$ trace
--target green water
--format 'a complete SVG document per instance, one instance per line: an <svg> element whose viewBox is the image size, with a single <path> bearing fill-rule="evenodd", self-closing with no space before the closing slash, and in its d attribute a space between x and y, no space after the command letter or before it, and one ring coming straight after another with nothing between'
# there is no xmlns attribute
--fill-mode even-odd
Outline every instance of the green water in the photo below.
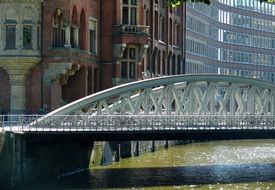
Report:
<svg viewBox="0 0 275 190"><path fill-rule="evenodd" d="M256 190L264 190L266 189L275 190L275 140L247 140L245 141L223 141L196 143L186 145L171 147L157 151L153 153L145 153L137 157L123 159L119 162L106 166L102 166L94 167L89 170L59 179L51 183L43 185L36 189L132 189L157 190L185 189L188 190L206 190L210 189L221 190L235 190L239 189Z"/></svg>

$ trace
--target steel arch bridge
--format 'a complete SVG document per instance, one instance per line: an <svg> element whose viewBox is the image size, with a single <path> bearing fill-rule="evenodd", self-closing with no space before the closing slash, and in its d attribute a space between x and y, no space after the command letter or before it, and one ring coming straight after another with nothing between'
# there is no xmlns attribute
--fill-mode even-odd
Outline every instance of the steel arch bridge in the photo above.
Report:
<svg viewBox="0 0 275 190"><path fill-rule="evenodd" d="M80 135L87 134L98 140L115 140L126 139L130 140L141 139L145 140L195 138L202 139L215 138L229 139L236 138L275 138L275 85L265 81L237 76L221 75L179 75L156 78L133 82L118 86L96 93L73 102L39 118L34 116L28 117L22 116L17 125L22 127L16 128L11 128L11 130L18 130L27 134L69 134Z"/></svg>
<svg viewBox="0 0 275 190"><path fill-rule="evenodd" d="M179 75L175 76L162 77L134 82L114 87L83 98L71 103L48 114L48 116L59 115L248 115L252 114L259 115L275 115L275 85L272 83L255 79L241 77L237 76L221 75Z"/></svg>

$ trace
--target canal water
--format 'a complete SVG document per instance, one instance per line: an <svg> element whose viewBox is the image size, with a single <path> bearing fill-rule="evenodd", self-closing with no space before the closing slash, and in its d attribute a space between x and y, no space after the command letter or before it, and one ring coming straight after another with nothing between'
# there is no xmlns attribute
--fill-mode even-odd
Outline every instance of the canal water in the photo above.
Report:
<svg viewBox="0 0 275 190"><path fill-rule="evenodd" d="M103 190L110 189L122 189L165 190L179 189L188 190L208 190L212 189L223 190L237 190L241 189L254 190L275 190L275 140L242 140L240 141L220 141L197 143L171 147L159 150L153 153L150 152L142 154L138 157L127 158L107 166L97 166L85 171L81 172L55 180L46 184L41 184L31 188L26 189L44 190L79 189L99 189Z"/></svg>

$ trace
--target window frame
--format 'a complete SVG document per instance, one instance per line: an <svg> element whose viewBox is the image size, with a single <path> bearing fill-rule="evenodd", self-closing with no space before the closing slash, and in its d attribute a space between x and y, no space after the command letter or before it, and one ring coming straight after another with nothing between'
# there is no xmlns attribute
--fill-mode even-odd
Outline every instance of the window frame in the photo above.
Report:
<svg viewBox="0 0 275 190"><path fill-rule="evenodd" d="M22 45L23 49L32 49L33 47L33 38L32 40L33 36L33 28L32 24L23 24L22 29ZM30 46L24 46L24 28L29 28L30 30L30 37L29 35L30 39Z"/></svg>
<svg viewBox="0 0 275 190"><path fill-rule="evenodd" d="M121 62L121 67L120 72L121 70L120 77L121 79L128 80L136 80L137 78L137 62L138 50L136 46L127 46L124 51L123 55L120 62ZM132 65L134 64L134 70L132 69ZM122 65L126 63L126 69L125 68L125 64L124 66ZM126 74L121 71L124 71L126 70ZM133 72L131 71L133 70ZM126 75L126 79L125 77Z"/></svg>
<svg viewBox="0 0 275 190"><path fill-rule="evenodd" d="M10 50L14 50L18 49L16 47L16 37L17 39L16 31L17 33L16 26L16 22L11 22L13 23L5 23L5 33L6 31L5 40L5 49ZM8 34L7 30L8 32L8 27L13 27L14 31L14 44L11 46L7 45L9 44L8 41Z"/></svg>
<svg viewBox="0 0 275 190"><path fill-rule="evenodd" d="M135 0L136 4L132 4L132 1L134 0L125 0L129 2L126 4L124 4L123 0L122 0L121 5L122 9L121 7L121 23L124 25L138 25L138 21L139 21L138 17L139 15L139 11L138 7L139 1L137 0ZM127 14L128 18L127 23L124 22L124 8L128 9L127 10ZM133 23L132 22L132 10L135 9L135 16L134 20L135 19Z"/></svg>
<svg viewBox="0 0 275 190"><path fill-rule="evenodd" d="M54 16L53 15L52 32L52 47L55 48L64 48L65 46L65 35L64 19L63 12L59 9L57 9Z"/></svg>
<svg viewBox="0 0 275 190"><path fill-rule="evenodd" d="M98 20L96 18L90 17L89 20L89 52L92 54L97 54L98 52ZM95 46L94 44L95 49L93 52L91 48L92 47L91 44L91 35L92 27L91 23L94 22L95 26L95 41L94 39L95 44Z"/></svg>

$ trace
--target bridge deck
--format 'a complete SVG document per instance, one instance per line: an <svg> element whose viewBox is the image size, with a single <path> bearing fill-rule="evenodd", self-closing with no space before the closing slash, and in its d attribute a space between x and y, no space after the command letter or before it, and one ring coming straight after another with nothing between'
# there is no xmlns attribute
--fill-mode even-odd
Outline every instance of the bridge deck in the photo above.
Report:
<svg viewBox="0 0 275 190"><path fill-rule="evenodd" d="M4 118L1 123L0 128L5 131L10 131L27 135L36 136L46 135L49 136L76 136L81 135L90 136L95 139L102 140L112 139L113 140L124 140L128 139L135 140L142 140L181 139L199 139L203 140L218 139L250 139L275 138L275 116L251 115L236 116L228 115L203 115L199 116L195 115L113 115L98 115L94 116L86 115L49 116L51 117L39 116L22 116L7 116L10 118Z"/></svg>

